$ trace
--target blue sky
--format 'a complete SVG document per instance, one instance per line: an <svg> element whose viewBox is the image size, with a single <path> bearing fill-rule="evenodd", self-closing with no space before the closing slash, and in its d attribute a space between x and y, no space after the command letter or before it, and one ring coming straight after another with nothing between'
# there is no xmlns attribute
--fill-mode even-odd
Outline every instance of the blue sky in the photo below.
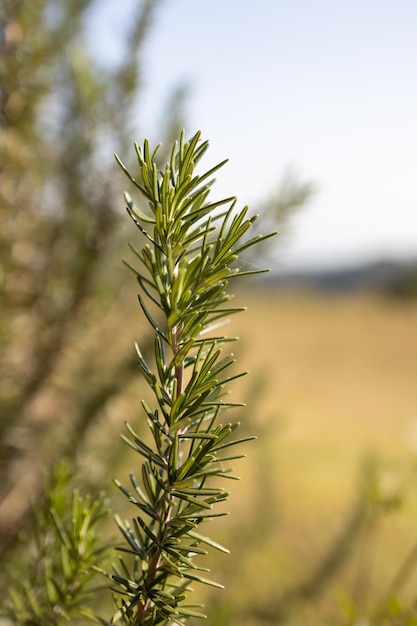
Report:
<svg viewBox="0 0 417 626"><path fill-rule="evenodd" d="M289 267L351 264L373 259L417 255L417 1L353 0L275 0L166 0L160 6L154 28L147 43L144 70L146 94L138 107L138 120L142 133L159 142L158 130L168 93L179 83L187 83L190 88L187 110L189 134L200 128L211 143L207 165L227 157L231 160L218 176L217 193L237 196L256 211L257 203L272 195L286 167L291 166L302 180L314 180L317 190L315 197L291 223L290 236L278 245L280 266ZM95 47L105 62L117 58L121 39L136 1L130 0L99 0L94 17Z"/></svg>

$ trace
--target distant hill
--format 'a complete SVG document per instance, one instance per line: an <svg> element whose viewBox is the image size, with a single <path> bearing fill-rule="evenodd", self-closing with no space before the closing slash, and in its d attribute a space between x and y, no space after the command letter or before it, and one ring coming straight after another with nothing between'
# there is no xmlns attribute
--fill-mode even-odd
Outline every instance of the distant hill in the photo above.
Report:
<svg viewBox="0 0 417 626"><path fill-rule="evenodd" d="M278 286L292 288L307 288L322 291L337 292L370 291L376 292L399 298L417 298L417 259L409 262L385 261L379 261L359 266L316 271L308 271L294 272L278 275L269 274L265 282Z"/></svg>

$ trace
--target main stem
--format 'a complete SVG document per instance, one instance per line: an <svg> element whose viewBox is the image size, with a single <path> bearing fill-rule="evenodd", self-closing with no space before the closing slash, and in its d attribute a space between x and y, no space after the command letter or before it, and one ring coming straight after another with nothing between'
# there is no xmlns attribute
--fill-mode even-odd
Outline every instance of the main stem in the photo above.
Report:
<svg viewBox="0 0 417 626"><path fill-rule="evenodd" d="M161 562L162 556L162 550L158 548L150 561L146 581L149 586L154 580ZM144 624L149 612L151 602L148 597L145 602L139 602L136 612L136 616L140 624ZM159 541L163 541L169 521L171 518L172 504L169 504L165 512L164 518L161 521L158 536ZM175 367L176 395L182 393L184 376L184 363L182 362L179 366ZM177 340L181 330L181 326L175 326L172 331L172 340L171 347L172 353L175 358L180 348ZM176 437L179 435L176 432Z"/></svg>
<svg viewBox="0 0 417 626"><path fill-rule="evenodd" d="M178 396L182 392L183 388L184 363L183 363L175 368L175 378L177 383L176 392ZM180 347L177 340L178 336L180 332L181 328L180 326L176 326L172 333L172 344L171 348L175 359Z"/></svg>
<svg viewBox="0 0 417 626"><path fill-rule="evenodd" d="M146 580L147 585L151 585L154 580L160 565L162 557L162 552L160 548L158 548L155 553L150 562ZM144 602L139 602L136 614L139 623L144 623L149 612L151 600L149 598ZM158 535L159 542L163 541L167 526L171 516L172 505L170 504L167 508L163 521L161 523Z"/></svg>

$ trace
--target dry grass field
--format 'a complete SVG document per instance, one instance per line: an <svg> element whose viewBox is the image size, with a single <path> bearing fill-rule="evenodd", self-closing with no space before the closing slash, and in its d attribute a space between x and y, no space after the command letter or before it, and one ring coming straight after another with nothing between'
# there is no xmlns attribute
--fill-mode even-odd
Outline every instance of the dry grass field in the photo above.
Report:
<svg viewBox="0 0 417 626"><path fill-rule="evenodd" d="M234 382L233 400L244 400L248 406L242 413L244 431L258 435L258 440L245 446L248 457L237 466L242 481L233 485L229 508L232 514L223 525L224 541L234 548L225 572L230 603L246 607L251 605L248 596L255 594L257 607L277 598L297 580L308 578L314 567L341 533L358 498L359 478L365 459L378 458L383 464L378 488L384 497L399 492L405 496L406 506L383 520L372 541L361 547L357 562L345 575L345 582L333 585L324 600L317 600L305 623L319 623L327 616L331 623L355 623L336 619L350 592L342 591L343 584L350 585L364 606L382 590L417 538L417 508L415 464L417 449L417 302L404 302L365 294L336 296L329 294L285 292L258 289L237 294L236 304L248 306L248 310L234 317L226 333L241 337L235 348L239 369L250 371L250 376ZM368 557L373 563L363 569L359 561ZM258 623L243 608L247 623Z"/></svg>
<svg viewBox="0 0 417 626"><path fill-rule="evenodd" d="M369 296L340 296L294 293L281 294L258 290L236 298L248 305L248 311L233 318L231 328L241 339L237 347L239 364L251 372L249 379L243 379L243 386L252 385L255 380L263 383L262 401L257 402L257 421L274 423L282 454L290 457L292 448L297 447L297 455L304 449L333 468L331 474L337 476L352 471L359 457L371 452L394 454L417 451L417 305ZM315 469L305 467L305 471L316 473Z"/></svg>

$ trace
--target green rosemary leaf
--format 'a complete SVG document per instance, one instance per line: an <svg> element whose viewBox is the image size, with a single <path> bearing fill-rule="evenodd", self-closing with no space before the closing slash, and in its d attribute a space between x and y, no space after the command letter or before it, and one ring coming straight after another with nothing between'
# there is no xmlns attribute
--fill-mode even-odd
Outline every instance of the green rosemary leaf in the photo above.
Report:
<svg viewBox="0 0 417 626"><path fill-rule="evenodd" d="M42 608L40 605L35 593L29 584L24 584L25 595L27 600L34 615L39 618L42 616Z"/></svg>
<svg viewBox="0 0 417 626"><path fill-rule="evenodd" d="M217 451L235 445L243 443L249 441L255 440L257 438L254 436L249 436L240 439L231 441L232 442L227 442L223 444L218 446L217 445L212 449Z"/></svg>
<svg viewBox="0 0 417 626"><path fill-rule="evenodd" d="M150 198L150 197L146 189L132 176L131 175L121 160L115 152L114 155L117 162L121 168L124 173L129 179L141 192L144 196Z"/></svg>
<svg viewBox="0 0 417 626"><path fill-rule="evenodd" d="M62 522L55 509L51 507L50 513L59 537L63 545L67 551L71 551L71 540L69 535Z"/></svg>
<svg viewBox="0 0 417 626"><path fill-rule="evenodd" d="M136 520L145 533L155 546L158 542L157 536L154 534L150 528L141 517L137 517Z"/></svg>
<svg viewBox="0 0 417 626"><path fill-rule="evenodd" d="M220 584L202 577L193 574L186 572L188 573L182 573L185 578L199 582L203 584L217 588L224 589L224 586Z"/></svg>
<svg viewBox="0 0 417 626"><path fill-rule="evenodd" d="M175 550L168 546L164 545L162 548L164 552L168 553L172 557L175 559L175 562L179 563L184 566L185 566L189 569L197 569L197 567L192 560L186 557L180 552Z"/></svg>
<svg viewBox="0 0 417 626"><path fill-rule="evenodd" d="M146 503L146 497L143 491L138 484L136 479L132 471L129 475L132 485L134 488L136 492L142 501Z"/></svg>
<svg viewBox="0 0 417 626"><path fill-rule="evenodd" d="M199 182L201 182L209 178L217 171L221 168L227 163L229 159L225 159L210 169L202 175L199 178Z"/></svg>
<svg viewBox="0 0 417 626"><path fill-rule="evenodd" d="M277 232L273 232L266 235L259 235L251 239L240 246L235 250L236 254L239 254L245 250L250 247L266 240L272 237L277 235Z"/></svg>
<svg viewBox="0 0 417 626"><path fill-rule="evenodd" d="M169 473L170 481L171 483L175 483L176 476L179 463L179 439L176 435L173 440L169 449L168 469Z"/></svg>
<svg viewBox="0 0 417 626"><path fill-rule="evenodd" d="M252 270L247 270L245 271L239 270L234 273L231 273L230 278L237 278L241 277L254 275L258 274L267 273L271 270L268 269L250 269Z"/></svg>
<svg viewBox="0 0 417 626"><path fill-rule="evenodd" d="M209 146L209 142L207 140L203 142L197 147L197 142L196 144L196 148L194 156L194 163L197 164L207 150ZM198 135L198 141L200 141L201 133L199 130L196 136Z"/></svg>
<svg viewBox="0 0 417 626"><path fill-rule="evenodd" d="M144 182L144 186L146 190L146 195L153 201L154 196L153 195L153 186L151 182L149 168L147 163L143 163L141 172L143 181Z"/></svg>
<svg viewBox="0 0 417 626"><path fill-rule="evenodd" d="M194 168L194 163L193 161L195 149L200 139L201 132L197 132L191 140L191 141L186 143L184 148L185 148L181 161L180 177L181 182L185 178L189 176L192 172Z"/></svg>
<svg viewBox="0 0 417 626"><path fill-rule="evenodd" d="M212 508L212 504L188 494L188 493L182 490L172 489L171 493L173 496L186 501L199 507L199 508L210 509Z"/></svg>
<svg viewBox="0 0 417 626"><path fill-rule="evenodd" d="M139 302L142 309L145 314L146 317L151 325L158 334L168 343L170 343L168 339L157 323L152 317L145 304L144 303L143 299L139 293L138 298Z"/></svg>
<svg viewBox="0 0 417 626"><path fill-rule="evenodd" d="M195 511L182 511L180 517L186 519L190 518L198 523L209 520L212 518L221 517L229 515L229 512L222 512L200 513L196 514Z"/></svg>
<svg viewBox="0 0 417 626"><path fill-rule="evenodd" d="M144 464L142 467L142 477L145 490L149 498L153 503L156 499L156 487L154 478L152 476L148 466Z"/></svg>
<svg viewBox="0 0 417 626"><path fill-rule="evenodd" d="M134 442L124 435L121 435L121 439L130 447L134 450L138 452L144 457L149 460L151 460L162 468L166 468L166 465L160 457L151 449L147 446L141 440L137 439Z"/></svg>
<svg viewBox="0 0 417 626"><path fill-rule="evenodd" d="M155 224L155 218L147 215L136 206L131 197L127 192L124 192L124 196L129 212L132 217L136 217L139 221L139 223L142 221L153 224Z"/></svg>
<svg viewBox="0 0 417 626"><path fill-rule="evenodd" d="M142 399L141 403L149 419L154 427L158 430L165 436L170 437L170 434L168 430L165 425L160 422L158 418L158 411L153 412Z"/></svg>
<svg viewBox="0 0 417 626"><path fill-rule="evenodd" d="M222 552L229 554L230 552L229 550L218 543L209 538L209 537L201 535L193 530L189 530L187 534L200 542L204 543Z"/></svg>
<svg viewBox="0 0 417 626"><path fill-rule="evenodd" d="M178 435L182 439L197 439L199 440L204 439L217 440L217 435L203 431L198 431L196 432L189 432L182 434Z"/></svg>
<svg viewBox="0 0 417 626"><path fill-rule="evenodd" d="M139 535L136 534L127 523L122 521L120 517L116 514L115 519L116 523L119 528L125 539L131 547L135 554L142 557L144 553L143 548L143 544Z"/></svg>
<svg viewBox="0 0 417 626"><path fill-rule="evenodd" d="M176 494L179 491L183 494L187 494L189 495L196 496L200 495L205 497L211 495L224 497L222 496L226 495L230 495L221 488L209 488L203 487L191 488L193 487L185 488L184 487L179 490L177 489L175 491Z"/></svg>
<svg viewBox="0 0 417 626"><path fill-rule="evenodd" d="M218 381L219 386L223 386L230 382L234 380L242 377L247 375L249 373L247 372L242 372L220 380Z"/></svg>
<svg viewBox="0 0 417 626"><path fill-rule="evenodd" d="M177 608L177 612L179 616L198 618L206 619L207 615L189 608L187 608L183 605L182 605Z"/></svg>

